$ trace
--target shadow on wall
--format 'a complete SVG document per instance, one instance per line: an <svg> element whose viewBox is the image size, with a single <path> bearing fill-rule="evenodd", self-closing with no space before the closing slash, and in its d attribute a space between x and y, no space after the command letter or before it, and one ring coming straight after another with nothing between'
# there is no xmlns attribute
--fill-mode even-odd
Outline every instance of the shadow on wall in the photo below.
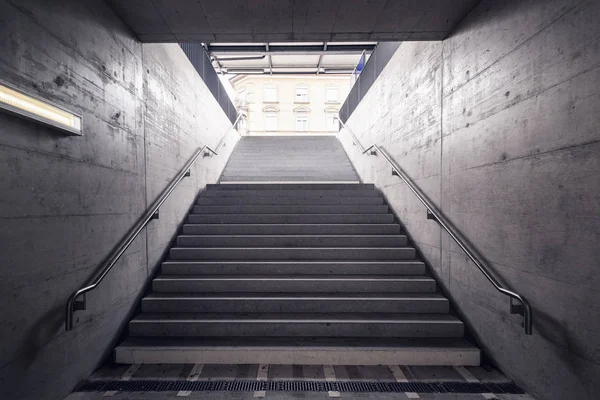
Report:
<svg viewBox="0 0 600 400"><path fill-rule="evenodd" d="M16 367L24 370L30 367L38 357L43 347L50 343L53 338L64 332L64 305L58 305L53 308L35 322L27 334L25 339L18 352L23 355L12 364L12 368Z"/></svg>
<svg viewBox="0 0 600 400"><path fill-rule="evenodd" d="M525 18L530 14L538 15L540 10L544 10L548 0L519 0L521 4L517 8L512 1L506 1L498 2L494 0L482 0L476 8L472 11L478 14L477 18L468 17L464 19L448 37L448 38L469 32L474 31L483 24L503 25L510 21L513 16L517 13ZM575 4L568 7L566 5L562 7L561 15L565 13L570 8L574 8L579 4ZM493 14L489 13L492 9L492 2L494 7ZM578 3L582 1L578 0L570 3Z"/></svg>

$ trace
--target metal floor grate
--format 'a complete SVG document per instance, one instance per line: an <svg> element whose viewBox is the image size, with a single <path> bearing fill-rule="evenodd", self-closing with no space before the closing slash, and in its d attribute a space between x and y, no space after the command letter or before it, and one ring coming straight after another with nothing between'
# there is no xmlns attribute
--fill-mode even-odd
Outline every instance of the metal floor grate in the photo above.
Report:
<svg viewBox="0 0 600 400"><path fill-rule="evenodd" d="M111 391L134 392L196 391L231 391L235 392L258 391L311 392L322 392L333 391L355 393L384 392L397 393L409 392L424 393L483 393L506 394L524 394L524 392L512 382L502 383L437 382L347 382L301 381L255 381L245 380L223 381L187 381L175 380L171 381L147 380L113 381L96 380L83 382L75 391L80 392L92 392Z"/></svg>

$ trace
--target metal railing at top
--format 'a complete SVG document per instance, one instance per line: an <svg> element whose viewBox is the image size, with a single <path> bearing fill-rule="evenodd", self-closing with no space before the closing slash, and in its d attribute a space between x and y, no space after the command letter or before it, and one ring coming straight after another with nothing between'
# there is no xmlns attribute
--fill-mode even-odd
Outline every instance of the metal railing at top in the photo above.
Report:
<svg viewBox="0 0 600 400"><path fill-rule="evenodd" d="M367 148L364 148L353 132L349 129L341 119L339 119L344 129L348 132L352 139L354 145L358 146L362 154L376 155L380 154L392 168L392 175L398 176L427 209L427 218L434 220L443 228L498 291L510 297L510 314L519 314L523 316L523 325L526 335L532 335L532 311L529 302L521 295L513 291L504 288L496 278L492 274L486 266L484 262L477 257L476 252L470 244L450 222L412 181L409 177L387 153L387 152L376 144L374 144ZM512 303L515 298L520 304Z"/></svg>
<svg viewBox="0 0 600 400"><path fill-rule="evenodd" d="M71 295L68 300L66 306L65 329L68 331L72 330L74 325L74 315L75 311L86 310L86 301L85 294L95 289L102 281L124 253L137 237L149 223L151 221L159 218L159 210L162 205L184 178L191 176L191 168L201 154L205 157L218 154L217 152L224 143L225 138L231 129L235 129L243 114L239 114L234 123L232 128L227 131L217 145L214 150L206 145L198 149L190 159L171 182L120 242L115 248L104 262L95 276Z"/></svg>

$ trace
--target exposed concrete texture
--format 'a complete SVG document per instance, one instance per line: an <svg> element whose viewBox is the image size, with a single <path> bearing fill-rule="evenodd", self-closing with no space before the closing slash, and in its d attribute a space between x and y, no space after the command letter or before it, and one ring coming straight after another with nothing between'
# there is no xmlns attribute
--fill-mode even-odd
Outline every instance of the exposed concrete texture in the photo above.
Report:
<svg viewBox="0 0 600 400"><path fill-rule="evenodd" d="M383 146L415 182L487 259L497 277L530 300L534 311L534 336L525 336L518 316L509 314L508 298L499 294L434 221L427 221L425 209L379 157L361 156L346 133L339 135L363 182L375 182L385 194L483 348L505 372L541 399L592 399L600 388L600 335L598 273L600 258L600 122L597 117L600 110L600 3L596 1L561 0L544 1L483 1L444 43L403 43L346 124L366 146L374 142Z"/></svg>
<svg viewBox="0 0 600 400"><path fill-rule="evenodd" d="M211 0L190 1L186 0L109 0L107 1L143 42L239 42L324 41L439 40L445 38L452 30L480 0L395 0L391 1L381 0L250 0L246 1L232 0L217 1Z"/></svg>
<svg viewBox="0 0 600 400"><path fill-rule="evenodd" d="M68 137L59 132L0 112L0 191L0 275L3 310L0 327L0 398L57 399L65 397L79 380L87 376L112 347L136 300L198 192L205 184L215 182L238 136L232 131L221 156L201 159L161 210L160 220L152 222L149 230L140 235L96 291L88 295L88 310L77 314L80 321L73 332L64 332L64 308L68 296L96 271L100 263L200 145L215 145L231 124L177 45L142 45L103 1L4 1L0 2L0 75L2 79L83 115L83 137Z"/></svg>

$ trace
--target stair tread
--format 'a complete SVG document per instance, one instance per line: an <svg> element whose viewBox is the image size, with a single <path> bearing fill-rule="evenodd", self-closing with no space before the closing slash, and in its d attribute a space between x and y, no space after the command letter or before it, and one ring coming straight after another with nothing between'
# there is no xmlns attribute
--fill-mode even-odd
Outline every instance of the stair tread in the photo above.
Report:
<svg viewBox="0 0 600 400"><path fill-rule="evenodd" d="M405 264L409 265L414 264L424 264L424 262L420 260L390 260L372 261L368 260L362 261L347 261L343 260L337 261L328 260L322 261L308 261L304 260L294 261L289 261L283 260L279 261L275 260L268 260L246 261L242 260L238 261L234 260L226 260L222 261L214 260L200 261L180 260L182 261L174 260L170 260L168 261L164 261L163 264L182 264L186 265L201 264L242 264L246 265L265 264L294 264L311 265L316 263L321 264L347 264L351 265L358 264L375 264L373 265L384 264L392 265L399 264Z"/></svg>
<svg viewBox="0 0 600 400"><path fill-rule="evenodd" d="M385 313L141 313L133 319L131 323L156 322L190 322L217 323L221 322L242 323L246 322L275 323L295 322L308 323L380 323L384 324L395 323L428 323L463 324L460 320L450 314L433 314Z"/></svg>
<svg viewBox="0 0 600 400"><path fill-rule="evenodd" d="M251 248L245 247L185 247L175 246L170 249L180 249L191 250L195 249L202 250L214 250L219 249L224 250L234 250L238 249L243 250L261 250L265 249L272 250L296 250L294 251L311 249L318 250L361 250L374 250L379 249L386 250L409 249L414 249L414 247L408 246L399 246L391 247L387 246L377 247L249 247Z"/></svg>
<svg viewBox="0 0 600 400"><path fill-rule="evenodd" d="M299 195L301 196L287 195L280 194L273 196L265 196L267 195L259 196L253 196L252 199L271 200L273 201L290 199L313 200L315 199L315 196L311 196ZM353 199L360 199L368 201L374 198L378 199L383 200L383 197L379 194L376 196L353 196ZM213 196L204 196L201 194L197 199L214 199L219 197ZM238 201L242 202L248 198L240 198ZM343 198L339 198L340 201L342 201L346 198L341 197Z"/></svg>
<svg viewBox="0 0 600 400"><path fill-rule="evenodd" d="M341 293L337 292L333 293L295 293L291 292L277 293L234 292L220 293L180 292L182 293L152 293L143 298L146 300L193 299L207 300L206 299L222 299L275 300L300 299L305 300L410 300L448 300L439 293L387 293L383 294L377 293Z"/></svg>
<svg viewBox="0 0 600 400"><path fill-rule="evenodd" d="M389 276L391 275L205 275L160 275L153 280L171 280L175 281L188 280L196 280L209 281L214 280L243 281L280 281L284 280L299 281L432 281L434 278L423 275Z"/></svg>
<svg viewBox="0 0 600 400"><path fill-rule="evenodd" d="M182 234L177 237L184 237L225 238L229 237L238 238L290 238L294 237L303 238L346 238L350 237L369 238L376 238L380 237L385 238L406 238L406 235L396 234L373 234L369 235L355 234L340 234L342 235L334 234L290 234L284 235L262 234L251 235L243 234L235 234L231 235L227 234L220 235L206 234Z"/></svg>
<svg viewBox="0 0 600 400"><path fill-rule="evenodd" d="M273 215L277 216L288 215L313 216L325 216L329 215L344 216L342 215L351 216L365 216L363 215L372 216L389 215L389 213L315 213L252 213L196 213L192 212L187 215L192 216L228 216L233 215L238 216L249 216L247 215L256 216L268 216Z"/></svg>
<svg viewBox="0 0 600 400"><path fill-rule="evenodd" d="M122 348L131 347L162 347L169 349L180 347L189 347L212 348L218 347L229 348L264 348L268 349L279 348L361 348L365 349L378 348L431 348L468 349L479 350L476 346L466 339L462 338L368 338L362 337L358 338L344 337L345 338L323 337L308 338L288 337L209 337L204 338L184 337L171 338L167 337L129 337L118 346Z"/></svg>
<svg viewBox="0 0 600 400"><path fill-rule="evenodd" d="M290 224L282 223L255 223L243 224L227 223L221 224L209 223L205 224L195 223L185 223L184 226L256 226L260 227L269 226L291 226L289 225L298 226L325 226L330 227L349 226L347 225L356 226L397 226L397 224L391 223L383 223L379 224L369 223L325 223L327 224L313 223Z"/></svg>
<svg viewBox="0 0 600 400"><path fill-rule="evenodd" d="M245 183L241 184L237 183L219 184L206 184L206 190L216 191L223 190L291 190L371 190L376 190L373 184L366 184L349 182L347 183L329 183L323 180L323 183L303 183L301 182L292 184L272 183Z"/></svg>

